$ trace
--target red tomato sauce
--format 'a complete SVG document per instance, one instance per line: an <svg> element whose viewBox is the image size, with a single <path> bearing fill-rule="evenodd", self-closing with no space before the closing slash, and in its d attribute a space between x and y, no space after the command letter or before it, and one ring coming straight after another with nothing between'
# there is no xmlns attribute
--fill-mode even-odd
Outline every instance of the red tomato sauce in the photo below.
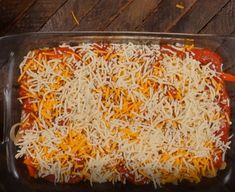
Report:
<svg viewBox="0 0 235 192"><path fill-rule="evenodd" d="M209 49L203 49L195 48L193 49L192 50L194 59L198 60L199 61L203 64L213 63L212 64L216 71L221 72L222 64L222 58L216 53ZM223 80L220 80L219 82L222 86L221 85L222 88L220 98L218 101L219 104L222 109L223 113L228 115L229 117L231 109L229 105L223 104L223 100L227 100L228 99L228 95L226 90L225 88L225 84ZM228 142L229 133L229 129L230 127L229 122L226 121L225 125L223 126L217 134L219 134L223 133L222 137L221 135L221 140L226 143ZM218 168L220 168L221 167L223 162L222 157L222 151L220 151L217 153L216 154L218 158L214 162L214 166Z"/></svg>
<svg viewBox="0 0 235 192"><path fill-rule="evenodd" d="M126 179L128 182L133 183L138 185L142 185L148 183L149 181L149 179L145 177L141 178L143 179L137 180L136 180L135 176L132 174L130 172L124 165L121 165L117 166L118 173L119 172L121 175L122 180L124 181Z"/></svg>
<svg viewBox="0 0 235 192"><path fill-rule="evenodd" d="M222 58L216 53L209 49L205 48L194 48L190 51L188 51L193 57L193 58L198 61L203 65L207 65L205 64L211 63L212 70L213 69L214 69L218 72L223 72L221 71L222 65ZM224 81L222 80L215 79L216 81L220 83L222 88L220 98L218 101L219 104L222 109L223 113L228 115L229 117L231 109L229 105L223 104L223 100L227 100L228 99L228 95L226 90ZM185 52L179 50L167 44L163 44L162 46L161 44L161 52L162 54L166 54L172 56L172 51L176 53L177 56L183 59L186 55ZM229 133L229 129L230 127L229 122L226 122L225 124L220 130L217 134L219 134L223 133L222 137L221 135L221 139L224 143L228 142ZM223 162L222 159L222 152L220 151L216 154L218 158L214 161L214 165L216 168L220 168ZM222 73L221 75L221 79L225 79Z"/></svg>
<svg viewBox="0 0 235 192"><path fill-rule="evenodd" d="M211 62L212 64L218 72L221 72L222 59L219 55L212 51L208 49L203 49L195 48L191 50L191 51L194 58L203 64L207 64ZM118 172L122 175L122 180L126 180L132 183L139 185L145 184L149 182L148 178L144 177L140 180L136 180L135 176L123 165L119 165L117 168ZM176 49L170 45L165 44L161 46L161 53L164 54L172 55L171 51L175 52L178 57L183 58L186 56L185 52ZM225 99L228 99L228 95L225 89L224 82L220 80L222 87L221 98L218 102L222 109L224 113L228 114L230 117L230 106L224 104L221 102ZM221 127L220 131L216 134L224 133L223 134L220 139L226 143L228 141L229 133L229 124L230 123L226 122L225 126ZM23 99L22 109L27 113L35 113L29 99ZM57 52L60 51L66 53L72 51L68 48L56 48L57 54L53 49L49 53L48 58L52 57L57 58L61 56L61 54ZM214 167L220 168L223 162L222 159L222 153L220 150L217 154L218 158L214 163ZM32 115L29 115L26 125L20 128L24 129L30 129L32 124L35 120ZM101 51L101 56L107 49L109 45L108 43L102 47L95 45L94 48ZM75 183L80 182L83 178L76 176L69 179L68 183ZM53 175L49 175L43 178L50 182L54 182L55 176ZM21 86L18 94L22 97L26 96L27 93ZM19 83L23 85L28 79L28 77L25 75ZM30 164L30 168L28 165L28 171L32 173L32 172L37 170ZM172 95L176 94L175 90L170 90ZM64 124L63 120L60 124ZM43 53L43 51L40 52Z"/></svg>

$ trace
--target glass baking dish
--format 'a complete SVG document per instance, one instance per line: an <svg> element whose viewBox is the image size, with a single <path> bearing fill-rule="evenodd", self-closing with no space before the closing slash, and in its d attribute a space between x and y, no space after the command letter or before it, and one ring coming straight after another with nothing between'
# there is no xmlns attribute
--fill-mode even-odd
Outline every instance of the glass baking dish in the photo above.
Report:
<svg viewBox="0 0 235 192"><path fill-rule="evenodd" d="M131 42L139 44L148 43L167 43L176 44L174 43L190 44L194 43L195 46L209 48L217 52L223 59L223 70L229 73L235 74L235 36L202 35L182 34L160 33L115 32L78 32L74 33L62 32L60 33L29 33L17 35L0 37L0 91L1 95L0 100L0 153L0 191L5 191L9 192L14 191L94 191L178 191L233 191L235 188L235 141L234 137L232 138L231 149L228 151L226 159L228 165L226 169L218 172L218 175L214 178L203 178L201 182L197 184L183 182L178 185L165 185L160 188L154 189L153 184L143 185L138 185L128 184L124 185L120 183L114 184L109 183L101 184L94 184L91 186L89 182L83 182L75 184L54 184L42 179L34 179L29 176L26 168L20 160L16 160L14 156L16 152L16 148L9 136L11 126L20 120L21 110L20 105L17 99L19 86L17 80L19 73L18 67L24 56L29 50L42 47L52 47L64 43L75 45L82 42L97 42L101 41L110 42L117 42L126 43ZM234 135L235 129L235 84L226 82L227 89L231 102L231 118L232 124L229 132Z"/></svg>

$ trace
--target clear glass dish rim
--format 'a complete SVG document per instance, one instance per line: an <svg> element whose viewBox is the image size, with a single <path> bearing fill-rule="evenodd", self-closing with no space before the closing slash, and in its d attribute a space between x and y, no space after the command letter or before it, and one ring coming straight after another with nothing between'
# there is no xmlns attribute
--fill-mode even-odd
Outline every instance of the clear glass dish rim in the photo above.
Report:
<svg viewBox="0 0 235 192"><path fill-rule="evenodd" d="M15 38L25 37L30 36L39 36L62 35L68 36L73 35L81 36L89 38L102 38L107 37L112 39L113 38L118 37L116 38L127 39L136 39L136 37L152 39L159 38L195 38L222 39L230 39L235 40L235 34L227 34L223 35L217 34L201 34L185 33L181 33L161 32L151 32L131 31L51 31L49 32L30 32L0 36L0 41L4 39Z"/></svg>

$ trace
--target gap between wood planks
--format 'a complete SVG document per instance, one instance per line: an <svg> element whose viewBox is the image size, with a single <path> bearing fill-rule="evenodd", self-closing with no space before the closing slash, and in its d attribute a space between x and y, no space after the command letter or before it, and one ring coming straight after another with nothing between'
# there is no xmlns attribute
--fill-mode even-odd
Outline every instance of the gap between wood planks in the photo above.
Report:
<svg viewBox="0 0 235 192"><path fill-rule="evenodd" d="M49 19L40 30L41 31L47 32L48 31L66 31L64 30L70 31L77 25L74 21L72 14L72 11L80 23L84 16L85 17L99 2L98 0L92 1L94 0L85 0L87 1L83 3L83 1L81 0L70 0Z"/></svg>
<svg viewBox="0 0 235 192"><path fill-rule="evenodd" d="M156 9L157 9L157 8L162 1L163 0L159 0L159 1L156 6L157 7L154 7L152 11L151 11L146 15L147 16L143 18L142 21L142 23L145 19L146 18ZM117 16L117 17L114 18L109 24L104 27L104 31L105 30L112 24L113 20L114 22L117 18L118 20L118 16L119 17L121 13L120 12ZM132 1L132 3L128 5L128 6L132 6L130 5L133 4L134 1ZM127 9L127 5L123 10L124 13L126 7L126 9Z"/></svg>
<svg viewBox="0 0 235 192"><path fill-rule="evenodd" d="M220 15L224 8L225 8L230 4L231 4L235 3L231 0L230 0L222 7L221 8L211 19L207 24L200 29L198 33L200 33L204 31L209 24L210 26L210 23L214 21L216 18L217 17Z"/></svg>
<svg viewBox="0 0 235 192"><path fill-rule="evenodd" d="M94 10L95 8L100 2L101 1L97 1L93 7L85 14L80 18L79 17L79 22L80 24L82 20L91 12L92 12L93 8ZM76 29L76 23L73 28L72 27L71 32L75 27Z"/></svg>
<svg viewBox="0 0 235 192"><path fill-rule="evenodd" d="M180 0L182 1L176 0L163 0L155 10L146 17L140 25L136 26L135 30L142 31L146 30L151 31L167 31L179 21L191 8L194 4L195 4L196 0ZM183 4L184 8L180 10L176 7L179 3Z"/></svg>
<svg viewBox="0 0 235 192"><path fill-rule="evenodd" d="M125 10L126 7L130 6L130 4L132 4L134 0L131 0L129 4L127 4L119 9L119 10L115 16L111 19L109 23L105 26L104 27L103 29L107 28L114 20L120 16L121 12Z"/></svg>
<svg viewBox="0 0 235 192"><path fill-rule="evenodd" d="M21 19L22 19L30 8L35 4L37 0L32 0L31 3L26 6L23 10L24 11L22 11L13 19L14 20L10 22L8 26L5 27L5 30L4 28L1 32L0 30L0 34L6 34L12 27L13 26Z"/></svg>
<svg viewBox="0 0 235 192"><path fill-rule="evenodd" d="M123 10L133 2L133 0L116 0L116 5L115 3L114 5L114 1L101 0L90 12L86 14L87 15L80 20L80 25L78 26L74 26L73 31L80 30L89 30L90 27L95 26L95 30L104 30L105 26L106 26L118 17L122 11ZM105 11L101 11L106 7L107 8L109 8L109 10Z"/></svg>
<svg viewBox="0 0 235 192"><path fill-rule="evenodd" d="M47 20L51 20L49 19L54 16L64 5L69 1L67 0L59 6L54 12L51 16L52 17L50 17L45 21L46 22L42 24L42 26L37 30L39 31L42 27L43 29L43 26L49 21Z"/></svg>
<svg viewBox="0 0 235 192"><path fill-rule="evenodd" d="M187 14L184 15L181 20L178 21L175 25L171 27L170 32L179 32L194 33L198 33L202 27L203 28L206 24L207 25L211 18L215 16L221 9L229 0L213 0L213 3L210 3L212 2L208 0L206 1L198 0Z"/></svg>
<svg viewBox="0 0 235 192"><path fill-rule="evenodd" d="M105 28L105 30L109 30L126 31L134 30L136 26L140 24L145 17L150 13L158 6L161 1L162 0L137 0L135 1L134 1L128 6L124 9L122 13Z"/></svg>
<svg viewBox="0 0 235 192"><path fill-rule="evenodd" d="M193 5L190 5L187 9L186 7L184 14L183 12L176 21L175 19L175 23L174 21L170 26L167 27L169 28L166 28L167 33L169 30L170 32L170 29L178 23L181 19L182 17L183 19L183 16L189 12L191 10L192 10L193 7L197 1L196 0L191 4Z"/></svg>
<svg viewBox="0 0 235 192"><path fill-rule="evenodd" d="M17 20L14 24L9 26L6 32L9 34L16 33L28 32L33 31L38 31L43 25L56 11L60 9L67 0L55 0L51 1L43 0L39 0L34 2L30 8L25 11L21 18Z"/></svg>

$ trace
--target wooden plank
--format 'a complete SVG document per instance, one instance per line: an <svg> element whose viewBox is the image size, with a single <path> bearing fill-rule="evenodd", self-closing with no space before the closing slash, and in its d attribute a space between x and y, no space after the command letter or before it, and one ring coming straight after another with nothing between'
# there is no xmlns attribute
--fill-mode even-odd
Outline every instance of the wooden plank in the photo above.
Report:
<svg viewBox="0 0 235 192"><path fill-rule="evenodd" d="M207 24L208 25L199 32L202 33L214 33L223 35L227 35L231 34L235 35L235 16L234 12L235 8L235 1L231 1ZM226 58L228 58L228 61L225 60L226 64L223 68L224 71L229 72L235 74L235 54L233 54L233 50L235 50L235 41L230 39L226 39L217 49L216 51Z"/></svg>
<svg viewBox="0 0 235 192"><path fill-rule="evenodd" d="M75 31L78 30L104 30L104 28L110 24L114 19L120 15L120 13L134 0L115 0L109 1L105 0L101 0L80 22L80 24L76 26L73 30Z"/></svg>
<svg viewBox="0 0 235 192"><path fill-rule="evenodd" d="M222 8L221 10L200 32L201 33L208 33L223 34L232 34L235 29L235 11L234 13L235 7L235 0L231 1Z"/></svg>
<svg viewBox="0 0 235 192"><path fill-rule="evenodd" d="M47 22L40 30L41 31L69 31L71 30L77 25L72 15L72 12L79 21L100 1L96 0L85 0L87 1L81 0L70 0L56 13L50 18Z"/></svg>
<svg viewBox="0 0 235 192"><path fill-rule="evenodd" d="M22 0L20 4L19 1L15 0L3 0L1 1L0 2L0 34L3 35L9 26L10 26L14 23L19 19L20 19L23 14L35 3L35 0Z"/></svg>
<svg viewBox="0 0 235 192"><path fill-rule="evenodd" d="M216 14L218 12L230 1L228 0L212 0L214 1L206 0L198 0L188 13L185 14L180 21L175 24L169 31L174 32L196 33L198 33Z"/></svg>
<svg viewBox="0 0 235 192"><path fill-rule="evenodd" d="M23 32L38 31L45 22L62 6L67 0L49 0L51 1L45 0L42 0L38 1L29 9L21 20L20 20L8 30L8 33L18 33Z"/></svg>
<svg viewBox="0 0 235 192"><path fill-rule="evenodd" d="M175 25L184 14L189 11L189 9L193 6L196 1L197 0L163 0L159 5L143 22L143 23L136 28L136 30L141 31L167 31L174 25ZM175 6L180 5L184 6L182 8L178 8Z"/></svg>
<svg viewBox="0 0 235 192"><path fill-rule="evenodd" d="M135 0L135 1L131 3L128 7L126 7L120 15L109 25L104 29L107 30L124 30L122 31L131 30L135 30L136 27L141 24L144 19L158 6L161 1L162 0Z"/></svg>

